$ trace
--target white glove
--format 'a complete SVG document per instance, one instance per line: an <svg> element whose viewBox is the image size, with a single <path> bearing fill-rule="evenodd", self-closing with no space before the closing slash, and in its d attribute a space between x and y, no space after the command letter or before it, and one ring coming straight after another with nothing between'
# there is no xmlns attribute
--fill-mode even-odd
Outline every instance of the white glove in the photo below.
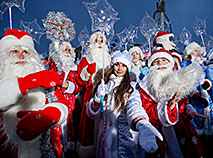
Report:
<svg viewBox="0 0 213 158"><path fill-rule="evenodd" d="M155 152L158 148L158 146L156 142L156 136L162 141L163 141L163 137L162 136L154 126L152 126L150 122L144 119L139 121L138 121L136 125L136 129L139 131L139 143L142 148L147 152L150 153Z"/></svg>
<svg viewBox="0 0 213 158"><path fill-rule="evenodd" d="M104 84L104 80L102 78L102 81L100 85L98 87L94 98L95 102L100 103L101 99L101 96L105 96L107 87L108 86Z"/></svg>

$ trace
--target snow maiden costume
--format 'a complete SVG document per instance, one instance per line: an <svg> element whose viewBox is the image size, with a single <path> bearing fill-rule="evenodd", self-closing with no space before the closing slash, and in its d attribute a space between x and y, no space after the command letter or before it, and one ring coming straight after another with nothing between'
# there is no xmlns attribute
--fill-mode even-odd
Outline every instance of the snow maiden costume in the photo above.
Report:
<svg viewBox="0 0 213 158"><path fill-rule="evenodd" d="M101 119L99 129L96 157L107 158L139 158L144 156L142 148L148 152L154 152L157 148L156 143L155 136L162 138L156 129L149 123L149 119L145 111L141 105L140 96L137 90L133 89L133 92L130 94L125 93L124 96L125 101L124 104L124 109L121 110L121 102L117 108L116 105L116 92L117 88L125 78L116 76L115 74L111 73L109 80L104 86L104 92L108 98L104 102L104 112L100 114L100 108L96 112L92 108L92 103L100 103L100 92L102 88L102 84L98 86L97 92L94 97L87 104L87 113L89 117L96 119ZM131 55L127 53L117 53L113 58L111 65L112 66L116 63L121 63L127 66L129 70L131 66ZM129 73L128 71L125 72Z"/></svg>

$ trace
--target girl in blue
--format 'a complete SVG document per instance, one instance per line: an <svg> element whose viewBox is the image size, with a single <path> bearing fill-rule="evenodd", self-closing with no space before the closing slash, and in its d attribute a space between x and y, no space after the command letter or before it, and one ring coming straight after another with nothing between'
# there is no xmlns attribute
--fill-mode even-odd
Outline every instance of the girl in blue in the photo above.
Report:
<svg viewBox="0 0 213 158"><path fill-rule="evenodd" d="M152 126L146 113L142 106L139 92L134 88L133 83L131 83L129 72L131 65L132 60L131 55L127 52L118 52L113 58L111 62L111 67L105 72L104 83L98 85L95 90L94 96L87 104L87 115L92 118L96 119L100 119L99 131L96 152L96 158L103 158L141 158L145 156L143 150L147 152L152 152L156 151L158 147L156 143L156 135L162 141L162 137L158 131ZM100 112L100 108L101 96L105 96L104 102L103 113Z"/></svg>

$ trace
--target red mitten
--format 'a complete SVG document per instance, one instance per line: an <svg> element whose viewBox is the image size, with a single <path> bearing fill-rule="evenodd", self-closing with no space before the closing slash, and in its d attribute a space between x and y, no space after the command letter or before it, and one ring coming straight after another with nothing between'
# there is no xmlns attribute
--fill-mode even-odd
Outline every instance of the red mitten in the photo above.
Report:
<svg viewBox="0 0 213 158"><path fill-rule="evenodd" d="M88 65L87 69L88 73L92 74L96 72L96 63L95 62L93 63Z"/></svg>
<svg viewBox="0 0 213 158"><path fill-rule="evenodd" d="M55 153L57 156L57 158L60 158L62 153L62 146L60 138L60 133L61 135L60 131L57 131L60 129L54 128L52 130L51 128L50 135L50 141L54 149Z"/></svg>
<svg viewBox="0 0 213 158"><path fill-rule="evenodd" d="M27 89L28 90L39 87L50 88L52 88L56 86L60 82L60 78L57 72L55 72L51 70L45 70L30 74L22 78L23 77L18 78L18 82L20 90L23 95L27 93Z"/></svg>
<svg viewBox="0 0 213 158"><path fill-rule="evenodd" d="M51 58L53 57L49 57L49 63L48 61L49 67L50 69L57 72L58 70L56 65L53 59Z"/></svg>
<svg viewBox="0 0 213 158"><path fill-rule="evenodd" d="M16 128L16 132L17 134L22 140L27 141L32 140L38 136L49 128L56 124L59 120L61 116L61 113L59 109L55 107L48 107L43 110L35 111L20 111L17 113L17 117L20 117L21 119L17 124Z"/></svg>

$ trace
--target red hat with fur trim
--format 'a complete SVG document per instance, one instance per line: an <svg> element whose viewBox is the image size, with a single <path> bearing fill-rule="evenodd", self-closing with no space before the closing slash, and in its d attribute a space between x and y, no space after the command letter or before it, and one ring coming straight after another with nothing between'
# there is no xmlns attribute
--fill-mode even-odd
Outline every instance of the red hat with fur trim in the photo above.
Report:
<svg viewBox="0 0 213 158"><path fill-rule="evenodd" d="M13 29L9 29L5 32L4 36L0 41L0 53L8 53L13 49L17 47L21 47L25 49L27 51L32 52L36 52L35 47L34 49L34 44L33 40L28 32L20 31L22 30Z"/></svg>
<svg viewBox="0 0 213 158"><path fill-rule="evenodd" d="M162 41L160 40L168 37L175 36L173 34L165 31L161 31L157 33L153 41L153 47L155 47L157 43L162 43L159 41Z"/></svg>
<svg viewBox="0 0 213 158"><path fill-rule="evenodd" d="M150 67L153 61L157 59L158 58L165 58L171 62L173 67L174 65L174 60L172 56L171 52L168 51L164 49L159 49L161 50L155 50L152 52L150 57L148 61L148 67Z"/></svg>

